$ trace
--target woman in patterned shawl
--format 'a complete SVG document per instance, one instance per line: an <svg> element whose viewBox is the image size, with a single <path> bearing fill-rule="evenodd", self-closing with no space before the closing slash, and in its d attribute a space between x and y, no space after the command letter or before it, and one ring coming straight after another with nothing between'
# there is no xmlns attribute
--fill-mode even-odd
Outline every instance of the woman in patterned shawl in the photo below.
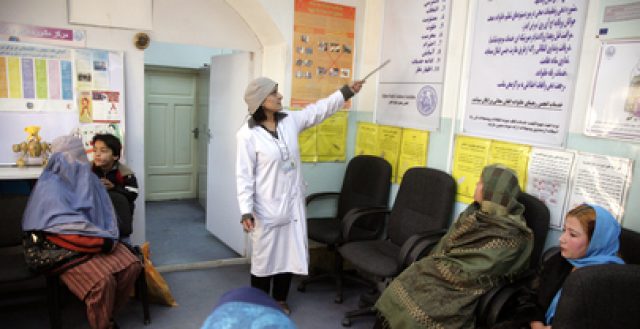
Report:
<svg viewBox="0 0 640 329"><path fill-rule="evenodd" d="M533 235L522 216L525 207L515 199L520 192L516 175L509 169L501 165L491 165L484 168L474 194L474 202L463 212L428 257L414 263L399 275L384 291L375 306L380 316L376 324L376 328L474 328L474 313L478 299L498 283L524 270L528 263L533 244Z"/></svg>

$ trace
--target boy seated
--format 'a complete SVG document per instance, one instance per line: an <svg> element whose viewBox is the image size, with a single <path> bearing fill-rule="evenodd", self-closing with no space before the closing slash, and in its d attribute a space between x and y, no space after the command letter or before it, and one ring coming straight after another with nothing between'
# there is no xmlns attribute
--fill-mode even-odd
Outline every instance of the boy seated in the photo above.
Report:
<svg viewBox="0 0 640 329"><path fill-rule="evenodd" d="M138 195L138 184L135 175L131 169L119 162L121 155L122 145L120 141L116 136L109 134L96 134L92 139L94 158L92 165L92 170L98 177L107 190L111 199L118 218L118 222L121 238L125 238L131 235L134 206L134 202Z"/></svg>

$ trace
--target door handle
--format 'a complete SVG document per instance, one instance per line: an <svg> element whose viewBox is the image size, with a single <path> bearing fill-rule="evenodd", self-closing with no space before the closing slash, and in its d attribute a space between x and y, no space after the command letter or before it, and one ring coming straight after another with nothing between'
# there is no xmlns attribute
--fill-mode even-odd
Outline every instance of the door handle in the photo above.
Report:
<svg viewBox="0 0 640 329"><path fill-rule="evenodd" d="M198 139L199 137L199 128L196 127L196 128L191 131L193 134L195 139Z"/></svg>

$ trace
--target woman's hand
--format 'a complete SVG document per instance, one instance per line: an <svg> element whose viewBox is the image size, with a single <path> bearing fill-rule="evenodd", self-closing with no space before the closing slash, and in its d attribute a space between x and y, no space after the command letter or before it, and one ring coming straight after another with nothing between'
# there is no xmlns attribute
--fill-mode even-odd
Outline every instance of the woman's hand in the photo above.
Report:
<svg viewBox="0 0 640 329"><path fill-rule="evenodd" d="M357 81L353 81L349 86L353 91L353 92L357 94L361 89L363 85L365 82L365 80L355 80Z"/></svg>
<svg viewBox="0 0 640 329"><path fill-rule="evenodd" d="M545 326L544 323L543 323L539 321L534 321L530 322L530 328L533 329L551 329L551 326Z"/></svg>
<svg viewBox="0 0 640 329"><path fill-rule="evenodd" d="M255 224L254 218L244 218L241 223L245 232L250 232L254 230Z"/></svg>

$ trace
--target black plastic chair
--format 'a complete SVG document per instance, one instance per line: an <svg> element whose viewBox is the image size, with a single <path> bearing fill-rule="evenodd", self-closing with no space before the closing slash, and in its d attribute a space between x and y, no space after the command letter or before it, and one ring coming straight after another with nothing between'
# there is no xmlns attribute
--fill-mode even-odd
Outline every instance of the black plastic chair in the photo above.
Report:
<svg viewBox="0 0 640 329"><path fill-rule="evenodd" d="M476 327L485 327L489 328L499 321L504 306L513 295L530 279L534 276L541 259L549 227L550 217L550 213L548 207L539 199L522 191L518 197L518 201L525 206L525 210L523 216L527 222L527 226L533 231L534 241L533 247L528 268L512 282L495 287L483 295L479 301L475 311L476 319Z"/></svg>
<svg viewBox="0 0 640 329"><path fill-rule="evenodd" d="M24 249L22 243L23 232L22 231L22 217L28 201L28 195L0 195L0 209L2 209L3 215L0 221L0 265L0 290L3 290L2 295L23 294L27 292L40 292L46 283L46 292L48 309L49 313L50 327L54 329L60 328L60 323L59 316L56 316L56 308L58 304L58 289L55 278L37 274L29 270L24 257Z"/></svg>
<svg viewBox="0 0 640 329"><path fill-rule="evenodd" d="M327 245L327 247L335 256L333 272L316 274L302 281L298 286L298 290L303 292L308 284L322 280L331 279L336 282L337 290L334 302L342 303L342 287L343 279L359 281L356 277L346 275L343 271L343 261L336 248L345 241L372 239L379 237L383 231L385 219L373 216L364 217L356 223L352 223L350 233L343 237L342 233L344 220L347 214L357 212L358 209L374 207L386 208L388 204L392 170L390 165L384 158L366 155L359 155L349 161L340 192L328 192L311 194L306 198L307 205L315 201L325 198L338 198L336 217L328 218L308 218L308 235L310 239Z"/></svg>
<svg viewBox="0 0 640 329"><path fill-rule="evenodd" d="M436 169L415 167L408 170L403 178L393 206L391 210L374 209L353 214L346 221L350 222L356 220L360 216L364 216L376 213L384 213L388 215L387 238L383 240L348 242L339 248L340 254L360 271L382 280L395 277L413 262L426 255L445 233L449 225L454 206L456 191L456 184L454 179L447 173ZM380 292L367 295L361 297L360 309L347 312L342 322L342 326L350 326L353 318L368 315L376 315L373 306Z"/></svg>

